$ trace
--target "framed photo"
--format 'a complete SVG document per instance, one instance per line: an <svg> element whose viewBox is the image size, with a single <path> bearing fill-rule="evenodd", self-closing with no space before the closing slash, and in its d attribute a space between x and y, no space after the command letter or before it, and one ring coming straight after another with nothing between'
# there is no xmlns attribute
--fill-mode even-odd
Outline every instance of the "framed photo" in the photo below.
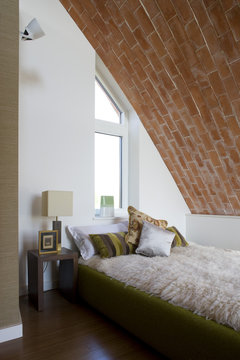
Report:
<svg viewBox="0 0 240 360"><path fill-rule="evenodd" d="M39 231L39 254L46 254L57 253L58 247L58 230L48 230L46 231Z"/></svg>

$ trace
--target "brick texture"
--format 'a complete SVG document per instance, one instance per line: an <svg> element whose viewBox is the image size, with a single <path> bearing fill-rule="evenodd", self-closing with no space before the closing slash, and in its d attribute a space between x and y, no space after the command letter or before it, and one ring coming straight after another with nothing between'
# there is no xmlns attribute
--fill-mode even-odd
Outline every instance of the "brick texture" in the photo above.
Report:
<svg viewBox="0 0 240 360"><path fill-rule="evenodd" d="M240 39L240 4L238 0L225 1L185 0L61 0L63 5L106 65L131 103L149 134L170 171L192 213L207 214L240 215Z"/></svg>

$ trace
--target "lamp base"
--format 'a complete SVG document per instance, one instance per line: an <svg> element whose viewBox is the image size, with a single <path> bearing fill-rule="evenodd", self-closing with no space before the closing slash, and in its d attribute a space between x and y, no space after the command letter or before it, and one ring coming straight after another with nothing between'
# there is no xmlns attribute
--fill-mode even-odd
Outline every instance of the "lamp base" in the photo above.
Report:
<svg viewBox="0 0 240 360"><path fill-rule="evenodd" d="M53 230L57 230L58 232L58 243L57 248L58 252L61 252L61 221L53 221Z"/></svg>

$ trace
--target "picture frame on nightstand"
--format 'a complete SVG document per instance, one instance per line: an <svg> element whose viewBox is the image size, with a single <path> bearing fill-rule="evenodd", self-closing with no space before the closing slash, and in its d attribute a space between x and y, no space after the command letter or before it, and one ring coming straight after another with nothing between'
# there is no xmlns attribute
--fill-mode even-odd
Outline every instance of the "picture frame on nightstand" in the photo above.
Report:
<svg viewBox="0 0 240 360"><path fill-rule="evenodd" d="M48 254L56 254L58 251L58 230L48 230L46 231L39 231L38 241L39 245L39 255Z"/></svg>

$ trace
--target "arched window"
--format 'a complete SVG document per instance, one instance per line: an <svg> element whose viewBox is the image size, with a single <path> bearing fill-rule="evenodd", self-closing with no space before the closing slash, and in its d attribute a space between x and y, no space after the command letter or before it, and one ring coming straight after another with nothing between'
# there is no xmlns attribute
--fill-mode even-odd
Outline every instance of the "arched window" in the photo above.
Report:
<svg viewBox="0 0 240 360"><path fill-rule="evenodd" d="M95 82L95 205L96 215L99 215L100 211L100 202L101 196L114 196L114 200L115 216L117 216L120 209L126 209L127 205L127 181L128 156L127 151L128 146L127 135L127 123L124 111L119 105L117 99L111 94L103 83L97 76Z"/></svg>

